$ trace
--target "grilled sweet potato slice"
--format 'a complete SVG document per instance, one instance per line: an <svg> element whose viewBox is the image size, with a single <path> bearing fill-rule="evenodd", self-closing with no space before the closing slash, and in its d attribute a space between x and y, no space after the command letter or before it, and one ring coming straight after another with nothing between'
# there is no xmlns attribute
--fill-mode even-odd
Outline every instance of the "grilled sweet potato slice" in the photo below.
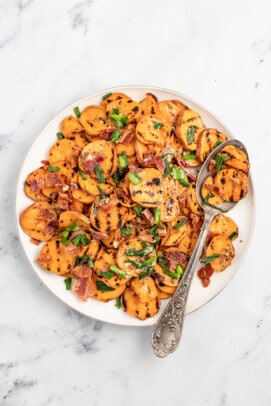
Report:
<svg viewBox="0 0 271 406"><path fill-rule="evenodd" d="M202 130L199 134L197 138L197 142L196 151L197 158L201 163L204 162L207 157L218 144L219 143L225 142L227 139L226 135L216 129L211 128L207 128Z"/></svg>
<svg viewBox="0 0 271 406"><path fill-rule="evenodd" d="M110 117L110 114L114 112L114 111L118 111L129 119L126 121L129 123L133 123L137 121L137 118L139 114L139 103L135 101L128 97L126 98L122 97L124 98L117 99L113 101L107 105L106 110L107 117L111 118Z"/></svg>
<svg viewBox="0 0 271 406"><path fill-rule="evenodd" d="M175 292L177 288L177 286L169 286L165 285L159 278L155 279L157 278L154 279L158 289L158 293L161 291L163 293L167 295L168 295L168 297L172 296ZM160 294L157 295L160 297L161 297Z"/></svg>
<svg viewBox="0 0 271 406"><path fill-rule="evenodd" d="M123 98L129 98L126 94L118 92L114 92L112 93L107 94L109 95L104 95L101 102L101 104L105 109L107 106L107 105L114 101L119 100Z"/></svg>
<svg viewBox="0 0 271 406"><path fill-rule="evenodd" d="M208 245L206 251L205 258L211 257L215 255L219 256L210 262L210 265L213 270L217 272L221 272L222 271L231 264L233 257L234 259L235 251L233 245L231 241L228 237L222 235L218 235L213 238Z"/></svg>
<svg viewBox="0 0 271 406"><path fill-rule="evenodd" d="M163 198L163 188L162 177L160 173L157 169L153 168L146 168L137 172L137 175L143 180L137 184L130 183L130 193L133 201L139 204L144 207L155 207L159 206L162 202Z"/></svg>
<svg viewBox="0 0 271 406"><path fill-rule="evenodd" d="M74 223L79 227L84 230L89 230L90 226L90 222L88 218L84 215L83 214L76 211L65 211L60 214L59 219L59 226L62 230L63 229L68 227Z"/></svg>
<svg viewBox="0 0 271 406"><path fill-rule="evenodd" d="M90 222L94 228L98 230L103 233L108 233L112 231L122 227L126 220L128 213L128 208L122 206L120 202L113 196L109 201L103 204L97 198L93 203L91 207L90 214Z"/></svg>
<svg viewBox="0 0 271 406"><path fill-rule="evenodd" d="M133 278L131 282L131 287L135 293L139 298L141 302L148 302L155 299L158 295L157 288L154 281L151 277L145 277L143 278Z"/></svg>
<svg viewBox="0 0 271 406"><path fill-rule="evenodd" d="M186 150L191 151L195 151L197 146L197 141L199 134L205 125L199 113L191 109L186 109L181 113L179 114L177 118L176 131L176 135L180 140Z"/></svg>
<svg viewBox="0 0 271 406"><path fill-rule="evenodd" d="M191 256L195 246L198 239L198 231L194 229L190 226L186 235L184 235L181 239L178 244L178 250L179 250L184 253L188 256Z"/></svg>
<svg viewBox="0 0 271 406"><path fill-rule="evenodd" d="M184 114L183 113L185 109L185 107L180 101L177 105L173 100L165 100L159 102L159 109L160 115L162 115L164 119L168 122L173 126L175 126L177 121L177 117L180 113Z"/></svg>
<svg viewBox="0 0 271 406"><path fill-rule="evenodd" d="M218 172L215 176L214 181L215 185L219 188L219 194L223 201L238 201L246 196L248 192L248 176L243 172L239 170L230 168L228 169L224 169Z"/></svg>
<svg viewBox="0 0 271 406"><path fill-rule="evenodd" d="M161 221L167 223L172 221L178 216L180 211L179 204L177 198L169 197L165 199L164 199L161 205L157 206L160 210L161 214Z"/></svg>
<svg viewBox="0 0 271 406"><path fill-rule="evenodd" d="M117 254L117 263L119 268L125 271L128 277L134 277L138 276L141 271L134 263L134 262L138 263L144 261L148 255L155 256L155 251L153 246L149 246L146 248L144 250L146 254L145 256L130 255L131 250L141 251L143 250L142 241L136 238L129 238L129 239L122 241L119 246ZM132 263L129 261L133 261Z"/></svg>
<svg viewBox="0 0 271 406"><path fill-rule="evenodd" d="M27 177L24 184L24 190L27 196L31 198L33 200L38 202L39 201L47 201L48 197L43 194L41 186L42 186L40 179L42 179L45 175L49 174L48 173L46 166L39 168L30 173Z"/></svg>
<svg viewBox="0 0 271 406"><path fill-rule="evenodd" d="M115 172L117 168L118 164L117 159L117 155L114 146L111 142L104 140L98 140L90 143L83 149L80 155L79 160L79 166L82 171L95 178L97 178L97 174L96 170L97 166L99 166L105 179L107 178Z"/></svg>
<svg viewBox="0 0 271 406"><path fill-rule="evenodd" d="M168 246L172 246L177 245L187 234L188 236L191 229L191 225L187 217L182 215L175 218L170 225L170 228L168 237L164 242L163 240L163 245L167 247Z"/></svg>
<svg viewBox="0 0 271 406"><path fill-rule="evenodd" d="M140 120L137 125L136 130L136 136L139 141L146 144L158 144L162 146L165 145L167 133L169 133L170 129L168 125L161 115L144 115Z"/></svg>
<svg viewBox="0 0 271 406"><path fill-rule="evenodd" d="M91 106L86 107L82 112L79 119L80 124L82 125L86 133L91 136L99 136L102 131L106 130L107 126L110 124L107 119L106 113L106 109L102 106L91 105Z"/></svg>
<svg viewBox="0 0 271 406"><path fill-rule="evenodd" d="M122 295L126 288L126 284L124 284L115 288L110 287L103 279L101 282L101 280L95 277L93 277L93 281L95 282L96 288L92 294L91 295L92 298L98 300L105 302L107 302L118 297ZM102 282L103 286L105 285L111 290L105 291L100 290L99 283Z"/></svg>
<svg viewBox="0 0 271 406"><path fill-rule="evenodd" d="M147 302L142 302L138 296L135 293L131 287L126 289L122 297L122 302L124 310L129 314L142 320L152 317L157 313L160 307L160 299L157 297L154 299Z"/></svg>
<svg viewBox="0 0 271 406"><path fill-rule="evenodd" d="M30 237L39 241L49 241L54 234L57 228L57 214L50 204L46 202L36 202L24 210L20 217L20 223L25 233L27 233Z"/></svg>
<svg viewBox="0 0 271 406"><path fill-rule="evenodd" d="M60 128L61 133L63 134L65 138L71 138L75 136L75 134L80 132L83 131L83 128L78 119L78 118L75 117L71 115L66 117L65 117L61 123Z"/></svg>
<svg viewBox="0 0 271 406"><path fill-rule="evenodd" d="M96 196L92 195L91 195L87 192L85 190L81 189L78 181L79 179L79 173L76 173L73 177L71 181L70 188L73 198L79 201L84 204L90 204L95 200Z"/></svg>
<svg viewBox="0 0 271 406"><path fill-rule="evenodd" d="M187 200L187 207L191 212L196 214L201 215L203 214L203 211L197 200L196 195L196 187L194 183L192 183L189 187L188 191Z"/></svg>
<svg viewBox="0 0 271 406"><path fill-rule="evenodd" d="M53 144L49 151L49 162L51 166L53 166L55 162L62 161L70 162L69 163L72 168L76 167L78 163L78 157L80 153L80 148L76 146L74 142L72 140L66 139L65 138L59 140Z"/></svg>
<svg viewBox="0 0 271 406"><path fill-rule="evenodd" d="M159 144L147 144L143 143L136 139L135 144L136 158L141 165L145 167L156 167L157 165L157 160L160 155L162 148Z"/></svg>
<svg viewBox="0 0 271 406"><path fill-rule="evenodd" d="M114 189L114 186L110 184L104 183L99 183L97 180L85 173L80 172L78 176L78 181L80 188L93 196L99 196L100 194L99 187L103 190L106 195L108 195L112 193Z"/></svg>
<svg viewBox="0 0 271 406"><path fill-rule="evenodd" d="M60 238L55 238L44 245L41 250L37 261L41 266L44 270L60 275L64 275L69 274L74 266L75 260L75 254L63 251L63 246Z"/></svg>
<svg viewBox="0 0 271 406"><path fill-rule="evenodd" d="M237 147L233 145L227 145L218 153L221 155L225 158L229 158L228 160L224 162L225 166L240 170L241 170L246 173L248 173L249 169L249 162L247 154L244 151Z"/></svg>
<svg viewBox="0 0 271 406"><path fill-rule="evenodd" d="M235 222L229 217L222 214L219 214L215 216L215 217L212 221L209 230L212 236L213 235L217 234L226 236L226 237L230 238L231 241L235 240L238 236L238 228Z"/></svg>
<svg viewBox="0 0 271 406"><path fill-rule="evenodd" d="M146 97L139 103L139 120L142 116L146 115L155 114L153 115L159 114L159 104L156 96L151 93L146 93Z"/></svg>
<svg viewBox="0 0 271 406"><path fill-rule="evenodd" d="M208 176L205 180L202 187L201 192L202 197L204 200L204 204L208 205L209 204L215 206L216 206L222 202L223 200L219 194L219 188L215 185L213 176Z"/></svg>
<svg viewBox="0 0 271 406"><path fill-rule="evenodd" d="M97 258L94 263L94 273L97 279L102 281L111 287L116 288L123 285L127 283L128 278L122 278L115 274L109 276L110 272L109 268L111 264L116 265L116 251L103 248L99 252Z"/></svg>

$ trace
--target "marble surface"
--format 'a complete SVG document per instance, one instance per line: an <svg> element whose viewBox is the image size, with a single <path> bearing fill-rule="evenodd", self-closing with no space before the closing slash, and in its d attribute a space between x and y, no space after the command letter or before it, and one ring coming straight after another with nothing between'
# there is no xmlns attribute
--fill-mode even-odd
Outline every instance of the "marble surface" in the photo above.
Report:
<svg viewBox="0 0 271 406"><path fill-rule="evenodd" d="M271 402L270 382L271 374L271 275L269 267L270 193L270 165L271 132L270 128L271 48L270 1L216 0L167 1L159 0L114 1L98 0L0 0L0 159L1 171L0 184L1 196L0 251L1 255L0 296L0 406L91 405L147 405L269 406ZM151 328L130 328L114 326L89 319L66 307L43 286L31 269L18 240L14 210L16 181L25 155L36 136L50 119L69 104L85 95L104 88L128 84L145 84L177 90L197 100L215 112L247 147L250 153L257 198L257 220L253 240L245 260L231 283L211 302L187 318L181 346L175 354L161 360L154 356L149 341Z"/></svg>

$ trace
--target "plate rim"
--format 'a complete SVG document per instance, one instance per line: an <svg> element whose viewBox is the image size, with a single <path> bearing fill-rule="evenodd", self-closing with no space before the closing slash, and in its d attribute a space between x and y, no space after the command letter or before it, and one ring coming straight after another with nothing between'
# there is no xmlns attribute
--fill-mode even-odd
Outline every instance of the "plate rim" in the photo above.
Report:
<svg viewBox="0 0 271 406"><path fill-rule="evenodd" d="M84 96L76 100L60 110L37 134L22 160L17 177L15 188L14 208L16 220L16 224L18 237L25 256L30 264L32 269L38 278L42 283L50 292L52 294L65 305L84 316L99 322L107 323L111 325L130 327L134 328L141 327L152 327L156 322L146 324L141 319L139 324L136 318L137 324L105 320L85 313L73 307L73 305L69 303L59 296L51 289L49 285L44 282L39 274L36 270L25 249L21 236L21 230L19 218L18 197L21 175L27 159L42 133L46 132L46 129L67 110L71 110L78 104L82 104L90 97L95 98L103 93L105 94L110 92L123 91L130 89L136 89L144 91L161 92L167 92L175 95L197 105L204 110L223 126L226 130L230 137L235 138L232 132L224 122L211 109L207 108L203 104L188 96L178 91L158 86L144 85L124 85L120 86L115 86L99 90ZM251 223L251 231L250 233L240 261L236 264L234 272L229 277L223 286L211 297L204 303L201 304L196 308L186 313L186 316L200 309L209 303L219 294L225 289L236 274L244 260L250 247L254 233L256 218L256 203L255 188L251 170L250 168L249 177L249 181L251 185L250 191L253 199ZM151 321L153 319L147 319Z"/></svg>

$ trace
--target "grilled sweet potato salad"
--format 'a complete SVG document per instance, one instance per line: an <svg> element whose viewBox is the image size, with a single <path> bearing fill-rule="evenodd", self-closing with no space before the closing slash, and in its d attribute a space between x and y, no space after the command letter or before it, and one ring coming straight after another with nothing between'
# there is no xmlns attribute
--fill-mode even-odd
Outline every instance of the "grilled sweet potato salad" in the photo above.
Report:
<svg viewBox="0 0 271 406"><path fill-rule="evenodd" d="M66 289L71 289L82 302L92 298L106 302L115 298L117 307L121 307L130 315L143 319L154 316L158 312L161 299L170 297L174 292L183 274L197 239L203 219L203 212L196 199L195 192L196 170L215 147L226 140L226 136L217 130L206 127L200 115L177 100L158 101L155 95L148 93L140 103L121 93L111 93L104 96L100 104L88 106L81 112L77 106L74 110L75 114L68 116L61 123L57 137L41 167L29 174L25 182L25 193L35 202L22 213L20 220L23 230L30 236L33 243L44 242L37 261L44 270L64 277ZM222 199L238 199L247 192L247 179L248 165L238 150L228 147L222 152L214 177L206 182L205 192L206 203L218 202ZM198 273L205 287L209 284L211 273L223 271L230 263L234 255L232 241L238 236L238 228L230 218L221 214L216 216L211 226L206 249L202 259L203 266Z"/></svg>

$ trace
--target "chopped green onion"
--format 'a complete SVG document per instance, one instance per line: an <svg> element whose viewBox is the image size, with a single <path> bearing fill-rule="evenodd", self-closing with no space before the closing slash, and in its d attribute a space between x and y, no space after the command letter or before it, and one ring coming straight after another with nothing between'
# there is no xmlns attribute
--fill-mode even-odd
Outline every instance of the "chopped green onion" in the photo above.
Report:
<svg viewBox="0 0 271 406"><path fill-rule="evenodd" d="M92 259L90 257L87 262L89 267L92 268L94 267L94 263Z"/></svg>
<svg viewBox="0 0 271 406"><path fill-rule="evenodd" d="M113 179L116 185L117 183L117 186L120 182L120 176L118 172L115 172L113 176Z"/></svg>
<svg viewBox="0 0 271 406"><path fill-rule="evenodd" d="M139 269L137 268L141 268L141 264L142 263L138 262L128 259L127 259L123 262L128 263L134 265L135 267L135 268Z"/></svg>
<svg viewBox="0 0 271 406"><path fill-rule="evenodd" d="M97 179L99 183L105 183L105 180L103 171L100 165L96 165L94 168L95 173L97 177Z"/></svg>
<svg viewBox="0 0 271 406"><path fill-rule="evenodd" d="M60 168L58 167L52 167L50 166L47 168L48 172L59 172L60 170Z"/></svg>
<svg viewBox="0 0 271 406"><path fill-rule="evenodd" d="M75 231L79 229L79 227L76 222L72 222L70 226L66 227L66 228L65 230L70 232Z"/></svg>
<svg viewBox="0 0 271 406"><path fill-rule="evenodd" d="M64 138L64 136L61 132L57 132L59 133L56 133L56 135L59 140Z"/></svg>
<svg viewBox="0 0 271 406"><path fill-rule="evenodd" d="M231 158L227 156L225 157L219 154L216 157L216 171L218 172L222 170L222 167L223 163L227 162L227 161Z"/></svg>
<svg viewBox="0 0 271 406"><path fill-rule="evenodd" d="M203 205L208 205L209 203L209 199L215 196L214 195L214 194L210 192L209 192L205 198L203 202Z"/></svg>
<svg viewBox="0 0 271 406"><path fill-rule="evenodd" d="M71 290L72 278L70 277L66 278L65 277L64 281L66 288L66 290Z"/></svg>
<svg viewBox="0 0 271 406"><path fill-rule="evenodd" d="M183 160L186 161L192 159L196 159L196 152L193 152L186 154L183 156Z"/></svg>
<svg viewBox="0 0 271 406"><path fill-rule="evenodd" d="M111 114L109 116L113 122L116 127L119 128L124 127L122 126L127 126L128 122L128 117L120 113L119 109L113 109Z"/></svg>
<svg viewBox="0 0 271 406"><path fill-rule="evenodd" d="M77 105L74 109L74 112L77 118L79 118L81 115L80 110L78 106Z"/></svg>
<svg viewBox="0 0 271 406"><path fill-rule="evenodd" d="M66 230L62 232L62 237L66 239L69 237L69 231Z"/></svg>
<svg viewBox="0 0 271 406"><path fill-rule="evenodd" d="M175 166L173 166L172 169L172 176L174 180L178 180L180 184L181 184L186 187L189 187L190 185L190 183L185 179L186 175L185 171L184 170L179 168Z"/></svg>
<svg viewBox="0 0 271 406"><path fill-rule="evenodd" d="M198 128L194 126L190 126L189 128L188 126L187 133L187 141L188 145L189 145L195 142L195 134L197 129Z"/></svg>
<svg viewBox="0 0 271 406"><path fill-rule="evenodd" d="M126 237L126 236L130 236L132 232L130 228L120 228L120 230L121 236Z"/></svg>
<svg viewBox="0 0 271 406"><path fill-rule="evenodd" d="M111 271L120 277L124 279L128 278L127 277L125 272L117 267L116 265L112 264L109 266L109 270Z"/></svg>
<svg viewBox="0 0 271 406"><path fill-rule="evenodd" d="M126 252L126 255L129 256L138 256L143 257L148 255L154 251L154 247L152 246L148 246L140 250L137 250L133 248L129 248Z"/></svg>
<svg viewBox="0 0 271 406"><path fill-rule="evenodd" d="M201 259L200 262L204 264L208 264L220 256L219 254L214 254L210 256L207 256Z"/></svg>
<svg viewBox="0 0 271 406"><path fill-rule="evenodd" d="M160 122L154 121L154 123L153 124L155 129L159 129L163 127L164 125L164 124Z"/></svg>
<svg viewBox="0 0 271 406"><path fill-rule="evenodd" d="M154 257L151 257L147 259L141 263L141 267L142 267L153 264L156 260L156 256L152 256Z"/></svg>
<svg viewBox="0 0 271 406"><path fill-rule="evenodd" d="M180 276L182 276L184 272L184 271L181 265L177 265L176 268L176 273Z"/></svg>
<svg viewBox="0 0 271 406"><path fill-rule="evenodd" d="M134 184L137 185L141 183L142 182L142 178L138 175L136 173L130 172L128 176L130 181Z"/></svg>
<svg viewBox="0 0 271 406"><path fill-rule="evenodd" d="M143 241L141 243L142 248L147 248L148 246L147 242Z"/></svg>
<svg viewBox="0 0 271 406"><path fill-rule="evenodd" d="M184 218L178 222L177 222L173 228L173 229L177 230L181 228L188 220L188 218L186 217Z"/></svg>
<svg viewBox="0 0 271 406"><path fill-rule="evenodd" d="M66 238L62 237L61 242L64 246L70 245L69 244L69 240Z"/></svg>
<svg viewBox="0 0 271 406"><path fill-rule="evenodd" d="M112 94L112 92L110 92L108 93L103 96L102 95L102 100L104 100L111 96Z"/></svg>
<svg viewBox="0 0 271 406"><path fill-rule="evenodd" d="M114 291L115 289L105 284L104 282L100 281L96 281L96 285L97 289L98 290L103 292Z"/></svg>
<svg viewBox="0 0 271 406"><path fill-rule="evenodd" d="M127 169L129 164L129 162L125 151L122 151L119 157L118 156L118 161L119 169L121 172Z"/></svg>
<svg viewBox="0 0 271 406"><path fill-rule="evenodd" d="M77 248L79 245L83 245L83 246L87 245L90 241L85 234L79 234L72 239L72 244L76 246Z"/></svg>
<svg viewBox="0 0 271 406"><path fill-rule="evenodd" d="M232 232L229 237L230 240L233 240L236 235L237 237L238 233L236 231L234 232Z"/></svg>
<svg viewBox="0 0 271 406"><path fill-rule="evenodd" d="M180 276L179 274L171 271L166 267L162 268L163 272L167 275L174 279L178 279Z"/></svg>
<svg viewBox="0 0 271 406"><path fill-rule="evenodd" d="M157 233L157 225L155 224L149 229L149 233L152 235L156 235Z"/></svg>
<svg viewBox="0 0 271 406"><path fill-rule="evenodd" d="M160 219L161 217L161 210L157 208L155 208L154 211L154 223L155 225L159 225L161 221Z"/></svg>
<svg viewBox="0 0 271 406"><path fill-rule="evenodd" d="M166 267L167 263L166 265L166 261L163 255L158 255L157 260L158 264L162 267Z"/></svg>
<svg viewBox="0 0 271 406"><path fill-rule="evenodd" d="M121 296L120 296L116 298L116 304L115 304L118 309L122 308L121 307Z"/></svg>
<svg viewBox="0 0 271 406"><path fill-rule="evenodd" d="M170 171L170 161L166 159L165 162L165 168L163 176L165 178L169 176L171 172Z"/></svg>
<svg viewBox="0 0 271 406"><path fill-rule="evenodd" d="M99 192L100 196L100 200L102 201L106 200L106 195L103 189L98 185L96 185L97 188Z"/></svg>
<svg viewBox="0 0 271 406"><path fill-rule="evenodd" d="M88 175L82 171L80 169L79 173L81 177L83 180L87 180L88 179Z"/></svg>
<svg viewBox="0 0 271 406"><path fill-rule="evenodd" d="M116 141L120 138L121 134L121 133L122 132L117 129L115 129L114 132L113 132L111 137L110 140L112 143L116 143Z"/></svg>
<svg viewBox="0 0 271 406"><path fill-rule="evenodd" d="M108 279L111 279L114 275L114 273L109 271L103 271L105 272L100 272L99 277L104 277Z"/></svg>
<svg viewBox="0 0 271 406"><path fill-rule="evenodd" d="M141 206L137 205L133 207L134 210L137 216L141 216L142 210L143 210Z"/></svg>

